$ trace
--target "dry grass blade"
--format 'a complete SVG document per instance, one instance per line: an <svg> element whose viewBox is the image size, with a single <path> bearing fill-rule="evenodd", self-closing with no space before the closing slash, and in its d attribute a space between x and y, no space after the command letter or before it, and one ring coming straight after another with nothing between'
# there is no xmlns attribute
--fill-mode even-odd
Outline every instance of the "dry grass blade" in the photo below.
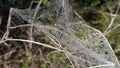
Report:
<svg viewBox="0 0 120 68"><path fill-rule="evenodd" d="M111 68L114 68L115 64L104 64L106 65L101 65L89 67L90 68L95 68L104 67L111 66Z"/></svg>
<svg viewBox="0 0 120 68"><path fill-rule="evenodd" d="M31 24L27 24L23 25L19 25L10 27L10 29L14 29L24 27L31 26Z"/></svg>
<svg viewBox="0 0 120 68"><path fill-rule="evenodd" d="M59 41L56 40L55 42L55 40L48 36L53 43L62 49L63 49L62 46ZM56 43L56 41L57 41L57 42Z"/></svg>
<svg viewBox="0 0 120 68"><path fill-rule="evenodd" d="M12 39L8 38L8 39L1 41L0 44L5 42L8 41L18 41L25 42L32 43L42 46L53 49L57 50L61 52L65 52L63 50L53 47L53 46L42 43L30 40L18 39Z"/></svg>
<svg viewBox="0 0 120 68"><path fill-rule="evenodd" d="M68 54L65 53L65 54L72 66L72 68L76 68L75 67L73 63Z"/></svg>

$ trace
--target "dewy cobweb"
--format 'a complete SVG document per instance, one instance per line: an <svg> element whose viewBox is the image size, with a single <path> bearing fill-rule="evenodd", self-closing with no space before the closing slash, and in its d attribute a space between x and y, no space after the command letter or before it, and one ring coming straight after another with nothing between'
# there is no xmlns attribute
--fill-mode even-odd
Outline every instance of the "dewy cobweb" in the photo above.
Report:
<svg viewBox="0 0 120 68"><path fill-rule="evenodd" d="M70 52L74 57L69 57L78 63L77 68L120 68L119 63L109 43L103 34L98 30L86 24L75 15L70 4L68 0L50 0L47 5L47 6L40 7L34 20L33 18L32 18L36 9L29 10L25 10L17 9L13 8L12 15L11 26L13 26L25 24L33 24L35 29L34 32L36 31L35 35L36 34L38 34L42 33L46 34L53 39L59 42L64 46L68 48L66 50ZM48 26L49 23L54 25L51 26ZM78 58L75 58L76 57Z"/></svg>

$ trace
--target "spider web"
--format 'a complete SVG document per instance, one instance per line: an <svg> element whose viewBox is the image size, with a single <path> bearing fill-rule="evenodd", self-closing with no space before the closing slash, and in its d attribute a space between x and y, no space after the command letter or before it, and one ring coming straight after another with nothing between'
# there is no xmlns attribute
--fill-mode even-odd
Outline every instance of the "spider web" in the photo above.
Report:
<svg viewBox="0 0 120 68"><path fill-rule="evenodd" d="M34 20L33 18L32 18L36 9L29 10L25 10L17 9L13 8L12 15L12 21L11 26L15 26L27 24L33 24L34 28L34 35L39 35L42 33L47 35L67 48L65 49L70 52L74 57L69 57L78 63L80 68L91 68L89 67L98 68L120 68L119 63L108 41L102 33L98 30L86 24L80 19L75 15L70 4L68 0L50 0L47 6L40 7ZM48 26L49 22L50 23L54 24L52 26ZM79 58L74 58L77 57Z"/></svg>

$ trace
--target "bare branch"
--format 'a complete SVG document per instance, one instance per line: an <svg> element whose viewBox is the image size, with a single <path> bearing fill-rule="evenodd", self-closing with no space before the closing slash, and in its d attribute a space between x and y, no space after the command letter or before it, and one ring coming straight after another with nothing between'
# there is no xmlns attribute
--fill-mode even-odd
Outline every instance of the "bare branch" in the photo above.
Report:
<svg viewBox="0 0 120 68"><path fill-rule="evenodd" d="M119 1L118 6L116 10L115 14L111 13L111 21L109 25L103 33L104 34L108 33L106 32L108 31L112 28L116 17L120 8L120 0Z"/></svg>

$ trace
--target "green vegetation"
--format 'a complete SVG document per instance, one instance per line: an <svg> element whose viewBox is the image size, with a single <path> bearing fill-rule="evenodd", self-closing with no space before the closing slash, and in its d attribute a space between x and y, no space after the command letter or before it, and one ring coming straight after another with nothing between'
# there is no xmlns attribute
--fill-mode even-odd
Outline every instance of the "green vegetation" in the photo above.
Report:
<svg viewBox="0 0 120 68"><path fill-rule="evenodd" d="M27 57L25 57L22 63L22 68L29 68L29 61Z"/></svg>

